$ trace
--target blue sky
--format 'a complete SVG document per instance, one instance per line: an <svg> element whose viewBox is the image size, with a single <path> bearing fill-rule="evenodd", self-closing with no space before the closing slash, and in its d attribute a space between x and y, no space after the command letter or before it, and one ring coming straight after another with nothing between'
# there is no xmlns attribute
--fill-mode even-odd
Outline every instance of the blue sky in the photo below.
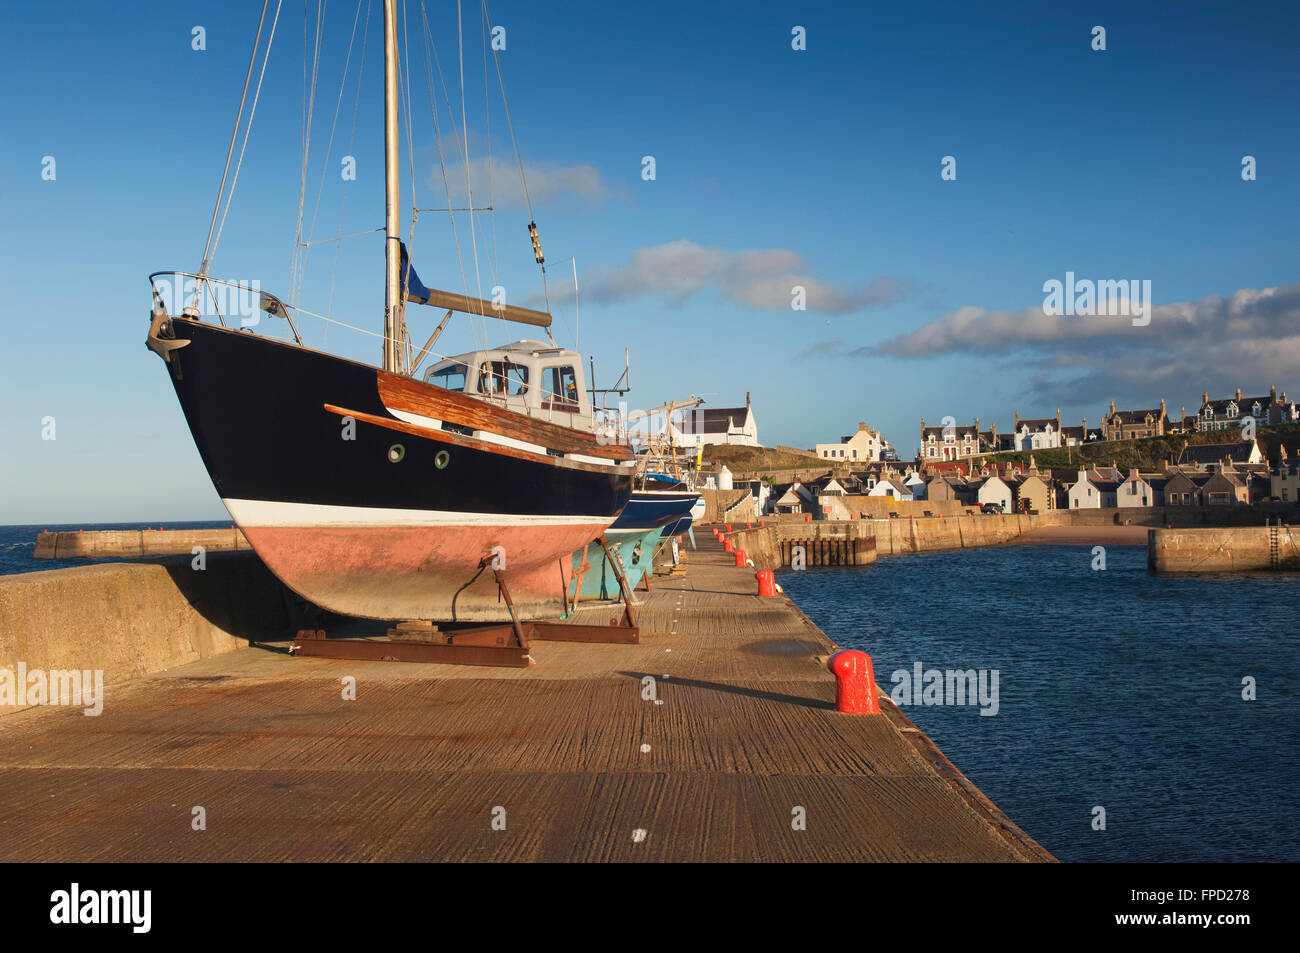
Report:
<svg viewBox="0 0 1300 953"><path fill-rule="evenodd" d="M618 9L600 3L518 4L496 0L490 18L507 29L502 68L552 282L557 338L571 344L570 256L576 256L582 290L580 344L608 383L631 351L634 408L696 393L715 406L734 406L752 392L762 442L812 446L870 422L910 456L921 417L1011 425L1012 414L1098 419L1106 406L1195 405L1203 389L1300 392L1297 142L1300 14L1285 4L833 4L656 4ZM150 271L198 268L260 5L248 2L29 4L7 12L0 176L0 276L4 284L0 363L0 523L221 518L225 514L204 472L159 360L144 349ZM286 3L214 272L288 296L302 157L303 9ZM357 4L328 4L306 196L308 226L325 168L315 239L383 224L379 4L372 2L355 136L357 179L345 189L337 170L351 138L358 52L355 48L332 149L325 155ZM369 329L382 321L382 242L368 235L333 244L311 250L299 304ZM489 85L498 279L516 303L533 303L539 290L495 76ZM1156 311L1149 327L1086 318L1042 320L1043 283L1069 272L1092 279L1150 279ZM421 53L411 52L416 199L423 208L444 205ZM413 258L427 285L464 288L445 215L421 215ZM466 64L471 166L486 167L480 11L466 6ZM430 30L459 114L454 6L429 3ZM377 341L310 323L307 342L374 360ZM448 353L474 345L476 326L466 320L439 343ZM480 279L487 277L492 222L480 217ZM412 335L422 339L441 314L411 310ZM808 287L808 310L791 310L789 287ZM956 157L957 179L940 180L941 157ZM793 26L806 27L807 50L791 50ZM1242 181L1244 155L1256 157L1257 180ZM1106 27L1106 51L1091 49L1093 26ZM206 28L206 51L191 49L193 26ZM655 156L656 179L641 179L644 155ZM56 179L42 180L43 157L55 157ZM56 440L42 440L43 418L55 418ZM419 5L406 14L418 41Z"/></svg>

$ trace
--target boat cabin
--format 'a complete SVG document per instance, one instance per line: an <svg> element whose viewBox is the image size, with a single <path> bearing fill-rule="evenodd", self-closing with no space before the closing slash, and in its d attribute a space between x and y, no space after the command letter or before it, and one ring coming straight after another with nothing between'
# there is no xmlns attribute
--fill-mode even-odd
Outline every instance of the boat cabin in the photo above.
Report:
<svg viewBox="0 0 1300 953"><path fill-rule="evenodd" d="M556 423L588 430L592 430L592 411L579 354L575 350L551 346L532 340L521 340L496 349L478 350L446 359L431 366L424 376L425 383L487 400L510 410Z"/></svg>

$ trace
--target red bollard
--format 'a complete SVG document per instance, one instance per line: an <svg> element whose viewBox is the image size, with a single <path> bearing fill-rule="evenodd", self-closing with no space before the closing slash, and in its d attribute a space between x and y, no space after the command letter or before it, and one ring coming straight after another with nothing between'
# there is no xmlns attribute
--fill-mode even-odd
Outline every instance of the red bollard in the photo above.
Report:
<svg viewBox="0 0 1300 953"><path fill-rule="evenodd" d="M725 525L725 530L728 534L732 532L732 527L729 523Z"/></svg>
<svg viewBox="0 0 1300 953"><path fill-rule="evenodd" d="M745 526L747 530L752 528L752 526L750 522L746 522Z"/></svg>
<svg viewBox="0 0 1300 953"><path fill-rule="evenodd" d="M733 552L733 546L730 538L723 539L723 544L724 552L730 553Z"/></svg>
<svg viewBox="0 0 1300 953"><path fill-rule="evenodd" d="M880 714L879 701L870 657L864 652L853 650L842 650L832 655L828 661L828 668L836 677L836 711L857 714Z"/></svg>
<svg viewBox="0 0 1300 953"><path fill-rule="evenodd" d="M811 520L811 514L805 514L805 522L810 522Z"/></svg>
<svg viewBox="0 0 1300 953"><path fill-rule="evenodd" d="M746 555L745 550L738 548L734 550L735 560L735 567L744 567L746 564Z"/></svg>
<svg viewBox="0 0 1300 953"><path fill-rule="evenodd" d="M765 525L765 521L760 519L759 522L760 527L766 526Z"/></svg>
<svg viewBox="0 0 1300 953"><path fill-rule="evenodd" d="M776 593L774 574L773 570L767 569L758 571L755 575L758 582L758 595L761 597L774 597Z"/></svg>

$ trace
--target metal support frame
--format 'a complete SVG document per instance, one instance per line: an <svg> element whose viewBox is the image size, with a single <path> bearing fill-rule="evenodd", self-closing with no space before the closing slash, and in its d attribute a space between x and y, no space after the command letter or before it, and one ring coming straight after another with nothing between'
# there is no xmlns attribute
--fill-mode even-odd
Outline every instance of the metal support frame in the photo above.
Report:
<svg viewBox="0 0 1300 953"><path fill-rule="evenodd" d="M567 623L535 622L529 625L529 636L539 641L557 641L595 643L639 644L639 629L636 623L631 604L631 590L621 563L611 551L603 535L598 541L618 580L624 606L624 616L622 622L612 621L607 625L588 625ZM586 560L584 547L584 565Z"/></svg>
<svg viewBox="0 0 1300 953"><path fill-rule="evenodd" d="M600 543L618 578L624 603L624 619L604 626L520 620L515 610L504 572L494 567L493 572L501 596L510 614L510 624L483 624L444 629L426 621L401 622L387 630L387 637L355 638L328 638L324 629L300 629L289 649L291 654L320 658L415 662L526 668L533 662L530 652L530 641L557 641L591 643L639 644L639 635L631 605L631 592L621 565L613 556L602 536ZM485 556L481 564L485 568L490 565L492 556Z"/></svg>

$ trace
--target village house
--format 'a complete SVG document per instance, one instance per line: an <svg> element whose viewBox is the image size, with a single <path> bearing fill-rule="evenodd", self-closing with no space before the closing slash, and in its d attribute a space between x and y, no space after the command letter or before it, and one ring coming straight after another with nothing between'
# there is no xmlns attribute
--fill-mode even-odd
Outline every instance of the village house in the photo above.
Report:
<svg viewBox="0 0 1300 953"><path fill-rule="evenodd" d="M696 447L703 445L735 445L758 446L757 431L750 394L746 393L746 406L739 408L709 408L699 407L681 411L681 424L671 418L665 425L666 433L677 446Z"/></svg>
<svg viewBox="0 0 1300 953"><path fill-rule="evenodd" d="M1154 488L1149 479L1143 477L1136 468L1132 468L1126 479L1118 486L1116 506L1121 508L1132 507L1149 507L1158 505Z"/></svg>
<svg viewBox="0 0 1300 953"><path fill-rule="evenodd" d="M819 458L834 461L855 462L876 461L882 459L883 451L890 446L881 436L878 430L873 430L864 422L860 422L856 433L843 437L839 443L817 444L814 450Z"/></svg>
<svg viewBox="0 0 1300 953"><path fill-rule="evenodd" d="M773 487L769 499L772 503L772 509L774 513L797 514L813 511L814 495L801 483L797 481L792 483L778 484Z"/></svg>
<svg viewBox="0 0 1300 953"><path fill-rule="evenodd" d="M1011 513L1013 500L1010 486L998 476L994 475L981 477L974 486L975 492L975 502L982 506L986 504L996 504L1003 513Z"/></svg>
<svg viewBox="0 0 1300 953"><path fill-rule="evenodd" d="M1210 400L1208 392L1203 393L1202 404L1198 413L1196 429L1202 431L1227 429L1242 426L1243 418L1249 416L1260 426L1274 426L1299 422L1296 404L1288 399L1284 391L1279 397L1276 387L1271 387L1269 395L1260 397L1243 397L1241 389L1237 388L1233 398Z"/></svg>
<svg viewBox="0 0 1300 953"><path fill-rule="evenodd" d="M1177 462L1181 466L1207 467L1220 464L1227 461L1235 465L1254 464L1264 463L1266 459L1258 438L1247 441L1234 441L1226 443L1191 445L1184 445Z"/></svg>
<svg viewBox="0 0 1300 953"><path fill-rule="evenodd" d="M1010 477L1002 476L1011 488L1015 512L1044 512L1055 509L1055 496L1050 485L1050 475L1046 480L1038 469L1033 456L1031 456L1028 470L1022 473L1013 473Z"/></svg>
<svg viewBox="0 0 1300 953"><path fill-rule="evenodd" d="M1203 505L1208 506L1250 503L1249 481L1233 470L1220 467L1207 479L1202 488Z"/></svg>
<svg viewBox="0 0 1300 953"><path fill-rule="evenodd" d="M956 501L964 505L969 505L975 503L975 492L970 483L960 473L950 471L938 473L926 485L926 499L930 501Z"/></svg>
<svg viewBox="0 0 1300 953"><path fill-rule="evenodd" d="M925 461L952 461L982 453L983 444L980 435L978 417L972 425L960 425L928 427L922 418L921 423L921 459Z"/></svg>
<svg viewBox="0 0 1300 953"><path fill-rule="evenodd" d="M1068 494L1069 508L1074 509L1116 507L1117 497L1120 481L1103 476L1096 471L1078 470L1075 484L1069 487Z"/></svg>
<svg viewBox="0 0 1300 953"><path fill-rule="evenodd" d="M1013 449L1020 452L1062 447L1060 412L1058 407L1055 418L1021 419L1017 410L1015 414L1015 423L1013 429Z"/></svg>
<svg viewBox="0 0 1300 953"><path fill-rule="evenodd" d="M1279 465L1270 473L1270 498L1286 502L1300 502L1300 459L1288 461L1284 446L1280 451Z"/></svg>
<svg viewBox="0 0 1300 953"><path fill-rule="evenodd" d="M927 499L926 491L927 489L927 482L916 470L911 469L904 479L904 483L907 487L914 500L923 500Z"/></svg>
<svg viewBox="0 0 1300 953"><path fill-rule="evenodd" d="M1104 439L1108 441L1138 439L1161 436L1165 436L1167 424L1166 403L1162 397L1159 408L1131 410L1117 410L1115 402L1111 401L1108 414L1103 418L1102 427Z"/></svg>
<svg viewBox="0 0 1300 953"><path fill-rule="evenodd" d="M1195 471L1189 472L1180 468L1174 468L1167 471L1167 479L1164 496L1164 505L1170 507L1197 506L1201 505L1201 490L1210 474Z"/></svg>
<svg viewBox="0 0 1300 953"><path fill-rule="evenodd" d="M911 491L902 481L895 477L889 477L879 481L866 495L873 497L886 497L902 501L910 501L914 499Z"/></svg>
<svg viewBox="0 0 1300 953"><path fill-rule="evenodd" d="M1090 442L1094 442L1102 439L1102 434L1096 430L1089 431L1086 418L1082 418L1080 426L1063 425L1061 429L1061 446L1078 446Z"/></svg>
<svg viewBox="0 0 1300 953"><path fill-rule="evenodd" d="M996 424L990 424L989 430L977 433L982 453L992 453L1009 452L1014 450L1015 435L1011 433L998 434Z"/></svg>

